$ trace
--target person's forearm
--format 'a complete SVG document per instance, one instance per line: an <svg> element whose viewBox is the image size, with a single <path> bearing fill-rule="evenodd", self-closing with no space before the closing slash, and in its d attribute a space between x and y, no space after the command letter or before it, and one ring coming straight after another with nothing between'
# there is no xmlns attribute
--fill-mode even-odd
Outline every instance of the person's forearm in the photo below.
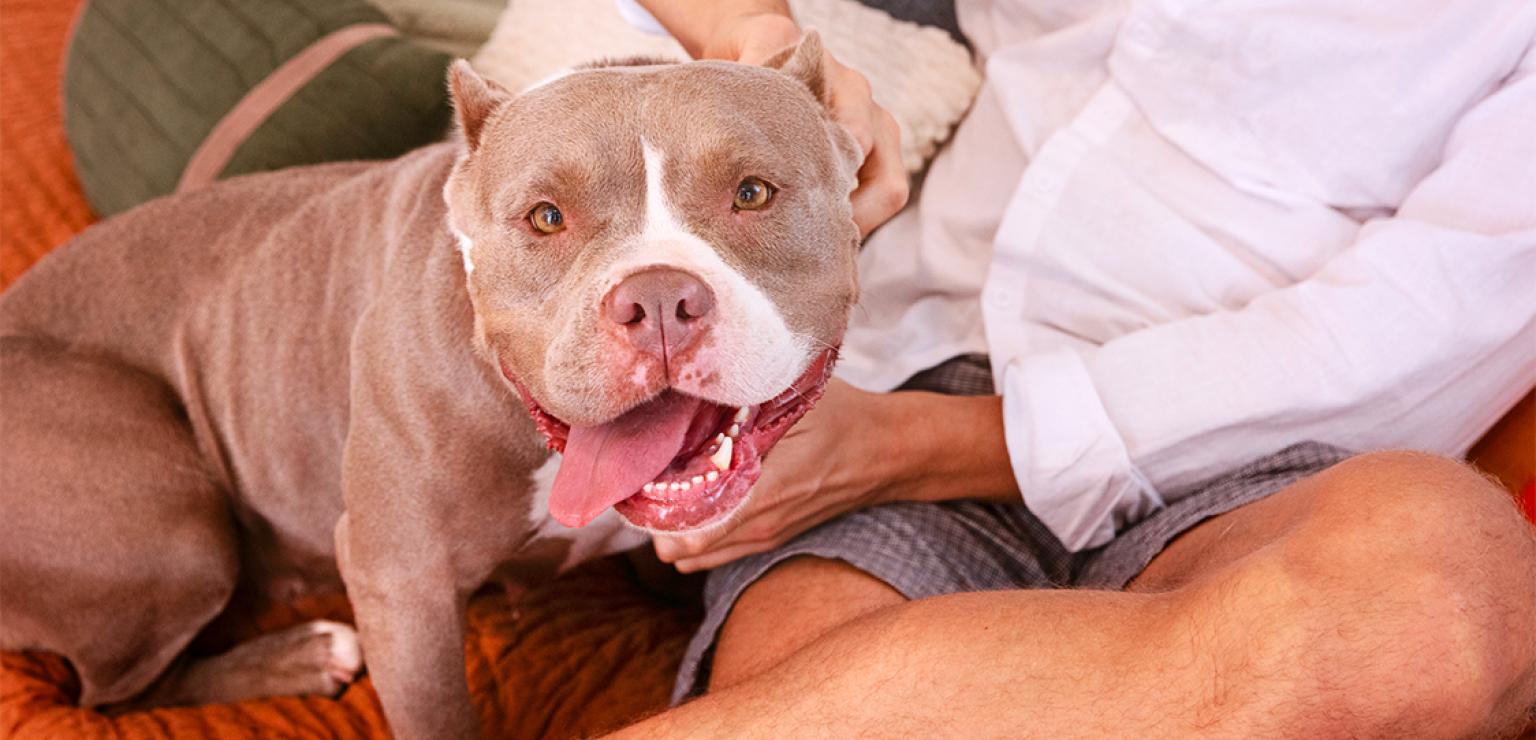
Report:
<svg viewBox="0 0 1536 740"><path fill-rule="evenodd" d="M953 396L922 392L897 392L889 395L887 424L900 431L891 437L895 448L890 451L901 461L902 475L897 476L882 492L883 501L939 501L957 499L980 499L1005 502L1020 502L1020 492L1011 465L1004 432L1002 402L999 396Z"/></svg>
<svg viewBox="0 0 1536 740"><path fill-rule="evenodd" d="M701 57L704 46L712 33L728 18L767 13L790 17L787 0L636 0L644 7L679 41L692 57Z"/></svg>

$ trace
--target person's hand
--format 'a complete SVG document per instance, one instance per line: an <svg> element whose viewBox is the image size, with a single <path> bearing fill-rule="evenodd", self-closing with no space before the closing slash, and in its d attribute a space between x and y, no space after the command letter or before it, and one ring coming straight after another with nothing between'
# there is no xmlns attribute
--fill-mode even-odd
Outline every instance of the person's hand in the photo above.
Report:
<svg viewBox="0 0 1536 740"><path fill-rule="evenodd" d="M658 557L685 572L709 569L740 557L772 549L796 535L839 514L879 502L880 487L899 475L891 448L901 430L883 422L885 394L868 393L833 378L817 405L776 444L763 464L763 472L744 508L730 521L710 531L672 537L655 536L654 545Z"/></svg>
<svg viewBox="0 0 1536 740"><path fill-rule="evenodd" d="M909 193L908 175L901 158L899 126L891 114L874 101L870 84L864 75L838 62L830 53L826 53L824 64L830 109L834 119L850 133L864 154L858 186L851 196L854 220L863 236L896 214L906 203ZM698 51L701 58L721 59L749 64L761 64L777 52L797 42L802 31L788 15L776 12L751 12L723 18L706 34Z"/></svg>
<svg viewBox="0 0 1536 740"><path fill-rule="evenodd" d="M761 476L744 508L728 521L708 531L654 538L657 557L685 572L709 569L744 556L773 549L799 534L838 515L886 502L967 499L1018 502L1020 495L1009 460L1003 428L1001 399L996 396L952 396L923 392L870 393L833 378L817 405L768 452Z"/></svg>

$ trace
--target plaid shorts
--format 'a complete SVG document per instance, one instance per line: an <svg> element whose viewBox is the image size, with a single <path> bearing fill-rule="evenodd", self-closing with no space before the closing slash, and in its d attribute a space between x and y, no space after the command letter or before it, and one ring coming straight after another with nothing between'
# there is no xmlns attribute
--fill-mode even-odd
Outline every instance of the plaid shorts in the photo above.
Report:
<svg viewBox="0 0 1536 740"><path fill-rule="evenodd" d="M1351 456L1344 449L1310 442L1294 445L1183 491L1168 492L1171 504L1122 531L1105 546L1072 553L1023 505L965 501L891 504L858 511L820 525L775 550L735 561L710 572L705 589L705 618L685 654L673 692L674 704L705 692L716 638L736 601L748 587L780 562L802 555L843 561L886 582L910 600L968 591L1053 588L1122 589L1173 539L1209 518L1263 498ZM992 392L991 374L985 358L966 355L914 376L902 389L983 394Z"/></svg>

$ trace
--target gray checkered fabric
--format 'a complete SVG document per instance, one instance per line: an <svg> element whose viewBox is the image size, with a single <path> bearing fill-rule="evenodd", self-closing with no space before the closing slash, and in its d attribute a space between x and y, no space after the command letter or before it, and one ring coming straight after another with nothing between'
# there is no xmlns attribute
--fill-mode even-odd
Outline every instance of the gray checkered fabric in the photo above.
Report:
<svg viewBox="0 0 1536 740"><path fill-rule="evenodd" d="M917 373L896 390L932 391L952 395L964 395L968 396L991 395L995 393L991 366L988 356L979 354L968 354L955 357L932 368Z"/></svg>
<svg viewBox="0 0 1536 740"><path fill-rule="evenodd" d="M937 504L897 503L858 511L818 526L774 551L737 560L710 572L705 589L705 618L685 654L673 692L674 704L705 692L714 645L723 623L743 591L780 562L802 555L841 560L882 580L910 599L967 591L1049 588L1123 589L1170 541L1202 521L1260 499L1348 457L1350 453L1333 446L1310 442L1294 445L1188 489L1164 492L1171 504L1124 530L1105 546L1073 554L1024 505L961 501ZM915 376L903 389L991 392L991 374L984 357L965 356Z"/></svg>

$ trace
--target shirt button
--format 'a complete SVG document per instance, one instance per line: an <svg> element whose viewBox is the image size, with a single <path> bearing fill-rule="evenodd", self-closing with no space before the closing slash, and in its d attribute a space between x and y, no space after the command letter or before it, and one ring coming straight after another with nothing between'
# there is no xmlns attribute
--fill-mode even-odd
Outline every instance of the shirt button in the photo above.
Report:
<svg viewBox="0 0 1536 740"><path fill-rule="evenodd" d="M1060 162L1053 161L1037 162L1036 166L1026 172L1023 185L1024 190L1033 196L1040 198L1054 198L1061 190L1064 183L1064 178L1058 167L1052 167Z"/></svg>
<svg viewBox="0 0 1536 740"><path fill-rule="evenodd" d="M1122 39L1150 51L1159 43L1159 34L1156 28L1142 20L1129 20L1124 25Z"/></svg>
<svg viewBox="0 0 1536 740"><path fill-rule="evenodd" d="M1025 193L1037 199L1044 199L1049 197L1053 192L1051 184L1046 177L1028 177L1023 187Z"/></svg>

